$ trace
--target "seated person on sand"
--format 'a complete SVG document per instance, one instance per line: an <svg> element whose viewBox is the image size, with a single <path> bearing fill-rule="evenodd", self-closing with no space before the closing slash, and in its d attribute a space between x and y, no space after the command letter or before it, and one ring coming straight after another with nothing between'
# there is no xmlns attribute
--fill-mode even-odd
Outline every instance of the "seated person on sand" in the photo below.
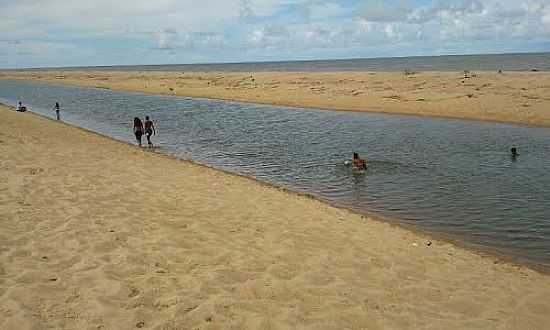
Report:
<svg viewBox="0 0 550 330"><path fill-rule="evenodd" d="M365 160L361 159L358 154L359 153L354 152L353 155L353 162L352 164L354 169L366 169L366 164Z"/></svg>
<svg viewBox="0 0 550 330"><path fill-rule="evenodd" d="M16 111L21 112L25 112L27 110L25 106L23 106L21 101L19 101L17 106Z"/></svg>

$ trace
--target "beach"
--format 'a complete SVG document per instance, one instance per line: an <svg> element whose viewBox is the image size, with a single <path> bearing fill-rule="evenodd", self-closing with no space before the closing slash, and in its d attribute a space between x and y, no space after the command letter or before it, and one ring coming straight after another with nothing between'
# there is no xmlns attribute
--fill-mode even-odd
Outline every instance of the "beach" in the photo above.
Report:
<svg viewBox="0 0 550 330"><path fill-rule="evenodd" d="M1 169L0 182L0 329L135 329L289 329L545 329L550 319L550 277L529 268L459 247L454 244L368 217L330 206L317 200L258 182L159 154L29 113L19 113L2 106L0 110L5 129L0 132Z"/></svg>
<svg viewBox="0 0 550 330"><path fill-rule="evenodd" d="M364 111L491 121L542 126L550 126L550 73L544 72L410 72L256 72L252 73L232 72L151 72L143 71L43 70L25 70L21 71L0 71L0 79L21 79L63 84L158 94L220 99L310 108L352 111Z"/></svg>

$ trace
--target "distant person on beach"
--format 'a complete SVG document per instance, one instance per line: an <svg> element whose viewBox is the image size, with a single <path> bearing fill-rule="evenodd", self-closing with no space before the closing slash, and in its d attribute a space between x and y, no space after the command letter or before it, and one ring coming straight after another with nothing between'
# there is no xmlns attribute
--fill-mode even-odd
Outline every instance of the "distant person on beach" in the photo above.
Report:
<svg viewBox="0 0 550 330"><path fill-rule="evenodd" d="M54 109L56 113L56 119L59 120L60 120L60 106L58 102L56 102L54 108Z"/></svg>
<svg viewBox="0 0 550 330"><path fill-rule="evenodd" d="M28 109L24 106L23 106L21 101L19 101L17 107L16 106L16 111L20 112L24 112Z"/></svg>
<svg viewBox="0 0 550 330"><path fill-rule="evenodd" d="M151 149L153 147L153 143L151 141L151 135L156 135L155 128L153 122L150 120L149 116L146 116L145 119L144 127L146 136L147 137L148 145Z"/></svg>
<svg viewBox="0 0 550 330"><path fill-rule="evenodd" d="M142 142L141 141L144 130L144 127L142 122L140 118L136 117L134 119L134 124L133 131L135 135L137 141L140 147L142 146Z"/></svg>
<svg viewBox="0 0 550 330"><path fill-rule="evenodd" d="M353 154L353 158L352 163L353 161L353 167L356 169L366 169L366 164L365 160L361 159L358 154L359 153L354 152Z"/></svg>

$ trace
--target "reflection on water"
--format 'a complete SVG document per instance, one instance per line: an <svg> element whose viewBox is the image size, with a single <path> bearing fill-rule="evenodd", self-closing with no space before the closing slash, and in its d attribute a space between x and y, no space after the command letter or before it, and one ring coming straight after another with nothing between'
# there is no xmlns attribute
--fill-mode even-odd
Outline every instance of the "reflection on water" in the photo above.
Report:
<svg viewBox="0 0 550 330"><path fill-rule="evenodd" d="M131 127L133 116L151 115L159 133L155 138L164 153L246 175L300 192L305 192L358 211L374 211L424 229L446 233L472 243L484 245L533 262L550 264L550 157L550 129L465 121L388 115L308 110L231 102L138 94L21 82L2 81L0 85L0 97L14 104L20 98L35 111L53 117L53 103L60 101L65 121L133 143ZM354 150L367 159L370 167L366 173L356 173L342 163ZM514 162L509 153L511 145L518 145L520 155Z"/></svg>

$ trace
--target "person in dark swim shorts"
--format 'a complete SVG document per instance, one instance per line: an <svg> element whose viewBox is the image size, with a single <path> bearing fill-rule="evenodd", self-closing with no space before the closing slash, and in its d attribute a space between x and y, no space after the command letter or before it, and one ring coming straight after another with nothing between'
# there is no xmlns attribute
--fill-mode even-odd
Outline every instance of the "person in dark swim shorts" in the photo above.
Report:
<svg viewBox="0 0 550 330"><path fill-rule="evenodd" d="M155 128L153 123L150 119L149 116L146 116L145 119L144 126L146 137L147 137L148 145L151 149L153 147L153 143L151 141L151 137L152 135L156 135Z"/></svg>
<svg viewBox="0 0 550 330"><path fill-rule="evenodd" d="M137 117L135 117L134 120L134 124L133 131L135 135L137 141L140 147L142 146L142 144L141 139L144 131L144 127L142 121Z"/></svg>

